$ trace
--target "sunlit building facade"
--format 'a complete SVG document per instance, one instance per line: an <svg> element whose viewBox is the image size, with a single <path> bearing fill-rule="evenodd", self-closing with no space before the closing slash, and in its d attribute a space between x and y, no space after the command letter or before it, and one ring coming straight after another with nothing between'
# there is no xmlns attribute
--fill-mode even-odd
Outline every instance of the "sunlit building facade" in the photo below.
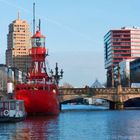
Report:
<svg viewBox="0 0 140 140"><path fill-rule="evenodd" d="M27 72L29 68L31 63L31 59L29 55L29 50L31 47L31 36L30 27L27 21L20 19L18 15L18 19L12 22L9 26L9 31L7 37L7 42L6 59L6 65L10 67L15 67L24 72Z"/></svg>
<svg viewBox="0 0 140 140"><path fill-rule="evenodd" d="M107 69L107 87L114 86L114 81L113 68L119 64L122 60L131 59L133 60L140 57L140 28L134 27L130 28L124 27L123 28L115 30L110 30L104 37L104 55L105 65L105 69Z"/></svg>

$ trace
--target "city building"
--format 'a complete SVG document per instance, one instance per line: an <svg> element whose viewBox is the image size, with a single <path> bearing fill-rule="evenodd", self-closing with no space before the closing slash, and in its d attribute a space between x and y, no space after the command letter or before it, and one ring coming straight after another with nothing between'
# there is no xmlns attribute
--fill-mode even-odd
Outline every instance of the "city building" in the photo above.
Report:
<svg viewBox="0 0 140 140"><path fill-rule="evenodd" d="M140 58L135 59L134 61L130 62L130 72L131 70L130 75L131 79L131 83L140 83Z"/></svg>
<svg viewBox="0 0 140 140"><path fill-rule="evenodd" d="M121 85L124 87L130 87L131 85L130 70L130 65L131 61L134 61L131 59L128 59L124 60L119 63L119 68L121 69L119 69L121 81Z"/></svg>
<svg viewBox="0 0 140 140"><path fill-rule="evenodd" d="M0 64L0 90L6 90L7 88L7 83L8 75L7 77L8 70L6 65L4 64Z"/></svg>
<svg viewBox="0 0 140 140"><path fill-rule="evenodd" d="M27 80L27 73L24 72L15 67L7 67L8 69L7 76L8 74L8 80L14 83L15 84L19 83L23 83L27 82L26 78Z"/></svg>
<svg viewBox="0 0 140 140"><path fill-rule="evenodd" d="M11 82L15 84L18 83L20 83L25 82L26 78L27 75L25 75L27 74L21 71L16 68L12 67L8 67L8 66L4 64L0 64L0 90L6 90L7 88L7 82Z"/></svg>
<svg viewBox="0 0 140 140"><path fill-rule="evenodd" d="M138 58L133 60L131 59L127 59L120 62L119 65L119 69L121 81L121 85L125 87L130 86L128 87L136 85L135 86L135 87L138 86L140 87L140 58ZM118 70L117 71L118 67L118 66L115 66L114 69L114 75L117 74Z"/></svg>
<svg viewBox="0 0 140 140"><path fill-rule="evenodd" d="M29 69L31 63L31 59L29 55L29 50L31 47L31 36L30 27L27 21L20 19L19 14L18 15L18 19L14 20L9 26L9 31L7 37L7 42L6 59L6 65L11 67L15 67L24 72L27 72Z"/></svg>
<svg viewBox="0 0 140 140"><path fill-rule="evenodd" d="M136 27L129 28L125 27L122 27L124 28L114 30L110 30L104 37L104 55L105 65L105 69L107 69L107 86L110 87L115 85L114 72L114 67L119 65L118 64L122 61L128 59L136 59L140 57L140 28Z"/></svg>
<svg viewBox="0 0 140 140"><path fill-rule="evenodd" d="M97 78L95 81L91 86L91 88L105 88L105 86L101 84L98 80Z"/></svg>

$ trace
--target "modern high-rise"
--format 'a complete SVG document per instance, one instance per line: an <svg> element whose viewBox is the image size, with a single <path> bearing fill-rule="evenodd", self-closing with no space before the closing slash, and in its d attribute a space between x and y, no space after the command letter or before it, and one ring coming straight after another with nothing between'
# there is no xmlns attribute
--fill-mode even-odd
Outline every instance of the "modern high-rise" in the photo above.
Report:
<svg viewBox="0 0 140 140"><path fill-rule="evenodd" d="M113 68L119 64L122 60L131 59L133 59L132 60L140 57L140 28L134 27L130 28L124 27L123 28L114 30L110 30L104 37L104 55L105 65L105 69L107 69L107 85L109 86L113 86L114 78L113 72Z"/></svg>
<svg viewBox="0 0 140 140"><path fill-rule="evenodd" d="M31 47L31 36L30 27L27 21L20 19L19 14L18 15L18 19L14 20L9 26L9 31L7 37L7 42L6 59L6 65L11 67L15 67L24 72L27 72L29 68L31 63L31 59L29 55L29 50Z"/></svg>

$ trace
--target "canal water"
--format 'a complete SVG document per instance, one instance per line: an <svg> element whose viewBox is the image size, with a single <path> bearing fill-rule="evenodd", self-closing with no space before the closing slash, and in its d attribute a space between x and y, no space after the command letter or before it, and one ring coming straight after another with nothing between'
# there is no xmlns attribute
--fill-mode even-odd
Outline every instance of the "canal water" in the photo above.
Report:
<svg viewBox="0 0 140 140"><path fill-rule="evenodd" d="M140 110L131 110L117 111L103 110L106 108L100 107L91 106L77 105L73 105L71 106L67 105L62 106L63 110L59 116L52 116L32 117L28 117L25 121L21 122L13 123L0 123L0 140L140 140Z"/></svg>

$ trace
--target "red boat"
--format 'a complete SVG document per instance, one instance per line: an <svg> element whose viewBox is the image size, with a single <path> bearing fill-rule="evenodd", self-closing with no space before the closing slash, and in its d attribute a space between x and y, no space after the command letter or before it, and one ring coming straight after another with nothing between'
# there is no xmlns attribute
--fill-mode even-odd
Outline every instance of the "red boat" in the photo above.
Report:
<svg viewBox="0 0 140 140"><path fill-rule="evenodd" d="M59 108L58 93L58 85L53 75L49 76L47 73L45 61L46 55L45 40L45 36L42 35L39 29L31 39L32 41L32 47L30 51L30 55L32 59L32 65L29 72L28 81L27 83L17 84L15 88L15 91L16 99L23 100L24 100L25 108L26 111L28 115L35 114L44 114L55 115L59 114L60 110Z"/></svg>

